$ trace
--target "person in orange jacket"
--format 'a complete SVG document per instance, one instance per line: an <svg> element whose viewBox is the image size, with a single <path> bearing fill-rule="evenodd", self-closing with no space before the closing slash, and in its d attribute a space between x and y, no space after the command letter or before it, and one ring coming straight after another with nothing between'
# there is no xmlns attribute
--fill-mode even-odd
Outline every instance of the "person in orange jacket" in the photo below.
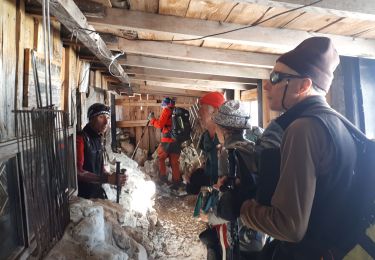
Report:
<svg viewBox="0 0 375 260"><path fill-rule="evenodd" d="M172 169L172 183L173 181L172 189L178 189L181 183L181 176L179 168L179 158L181 151L180 143L175 140L171 137L172 123L172 113L175 106L175 101L169 97L165 97L162 102L162 107L163 109L159 119L156 119L153 112L150 113L148 119L150 120L150 124L156 128L162 129L162 135L161 142L158 148L159 168L160 173L159 178L160 182L168 183L168 178L166 170L165 160L168 158Z"/></svg>

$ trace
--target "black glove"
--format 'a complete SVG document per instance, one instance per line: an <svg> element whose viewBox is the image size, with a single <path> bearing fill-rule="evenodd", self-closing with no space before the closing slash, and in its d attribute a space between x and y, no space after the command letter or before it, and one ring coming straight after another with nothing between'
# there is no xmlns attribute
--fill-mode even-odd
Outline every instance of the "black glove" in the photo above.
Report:
<svg viewBox="0 0 375 260"><path fill-rule="evenodd" d="M237 219L240 215L240 210L243 200L244 199L240 199L238 190L229 190L231 191L224 192L220 198L218 202L217 209L217 216L224 219L229 221L233 221Z"/></svg>
<svg viewBox="0 0 375 260"><path fill-rule="evenodd" d="M153 119L154 118L155 118L154 112L150 112L147 118L149 120Z"/></svg>

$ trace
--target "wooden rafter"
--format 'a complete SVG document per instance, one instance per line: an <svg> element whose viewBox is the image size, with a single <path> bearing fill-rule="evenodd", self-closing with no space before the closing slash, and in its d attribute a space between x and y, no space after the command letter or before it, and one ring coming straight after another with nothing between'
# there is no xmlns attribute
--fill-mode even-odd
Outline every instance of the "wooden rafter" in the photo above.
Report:
<svg viewBox="0 0 375 260"><path fill-rule="evenodd" d="M260 78L261 79L265 79L269 77L270 70L271 69L240 66L229 65L208 63L191 61L177 60L159 58L151 57L130 55L126 55L126 58L119 58L118 62L122 65L147 68L160 69L172 71L177 71L184 72L226 76L233 77L253 78L254 79Z"/></svg>
<svg viewBox="0 0 375 260"><path fill-rule="evenodd" d="M220 84L228 83L247 84L256 84L257 81L253 79L241 77L234 77L218 75L213 75L197 73L193 73L176 71L165 70L149 68L135 67L126 67L125 70L127 74L134 74L137 76L147 75L148 76L155 76L173 79L183 79L198 80L211 82L213 83L220 82Z"/></svg>
<svg viewBox="0 0 375 260"><path fill-rule="evenodd" d="M226 83L216 83L197 81L196 82L192 81L185 80L171 79L171 80L163 78L158 77L146 76L142 76L138 77L132 77L131 80L132 83L139 84L146 82L146 85L150 85L157 86L173 88L188 89L194 90L209 91L214 91L222 89L230 89L245 90L253 88L255 86L249 85L236 84Z"/></svg>
<svg viewBox="0 0 375 260"><path fill-rule="evenodd" d="M55 0L50 2L50 8L51 14L55 16L62 24L77 36L77 37L99 60L108 67L111 66L110 69L112 73L118 77L121 82L125 83L129 83L129 79L127 75L117 61L110 59L113 57L111 51L107 47L101 37L97 34L89 31L85 31L84 29L95 30L92 26L87 23L87 19L82 13L73 0ZM38 0L39 4L43 1Z"/></svg>
<svg viewBox="0 0 375 260"><path fill-rule="evenodd" d="M316 14L327 15L335 15L339 17L345 17L364 20L375 21L375 6L373 1L365 0L332 0L324 1L325 0L308 7L303 8L303 11ZM278 7L290 9L305 5L310 4L315 1L309 0L224 0L227 2L233 2L237 3L240 2L248 4L253 4L264 5L270 7Z"/></svg>
<svg viewBox="0 0 375 260"><path fill-rule="evenodd" d="M120 106L129 107L161 107L161 103L160 103L152 102L154 103L144 102L145 101L141 102L140 101L134 102L130 102L127 100L120 99L116 99L115 104ZM178 104L179 107L189 107L192 105L190 104Z"/></svg>
<svg viewBox="0 0 375 260"><path fill-rule="evenodd" d="M106 15L103 19L95 18L89 18L89 22L95 26L98 30L106 30L109 26L113 29L132 30L156 34L161 33L166 35L187 38L187 39L212 35L212 36L205 38L218 42L238 44L268 48L272 49L279 53L283 53L292 49L305 39L314 36L323 36L330 37L333 41L339 54L341 55L363 57L375 57L375 40L356 38L329 34L313 33L302 31L287 29L270 28L257 26L229 33L218 35L213 35L214 34L243 27L241 25L212 21L154 14L141 12L113 9L106 9Z"/></svg>
<svg viewBox="0 0 375 260"><path fill-rule="evenodd" d="M123 51L130 54L136 54L175 59L203 62L210 62L219 64L236 65L255 67L273 68L278 55L266 54L240 51L224 49L208 48L163 42L141 41L128 40L120 38L117 42L110 41L106 41L108 47L112 50L119 51Z"/></svg>
<svg viewBox="0 0 375 260"><path fill-rule="evenodd" d="M207 91L192 90L175 88L157 86L147 85L136 85L132 87L134 93L149 94L151 93L157 95L157 94L164 95L180 96L193 97L200 97L207 93Z"/></svg>

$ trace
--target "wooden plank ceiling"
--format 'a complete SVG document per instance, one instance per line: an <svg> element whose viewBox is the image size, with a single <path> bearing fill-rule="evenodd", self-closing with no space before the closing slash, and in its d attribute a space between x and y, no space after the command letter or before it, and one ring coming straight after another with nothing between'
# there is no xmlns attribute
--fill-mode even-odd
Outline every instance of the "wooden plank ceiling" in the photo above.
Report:
<svg viewBox="0 0 375 260"><path fill-rule="evenodd" d="M125 52L118 60L130 78L131 84L144 91L171 92L181 93L181 89L190 90L201 93L206 91L230 89L241 90L248 90L256 87L257 80L267 78L270 70L279 54L291 49L304 39L316 35L328 36L333 40L340 55L375 58L375 5L366 0L353 1L349 0L336 0L322 1L313 5L283 14L282 13L305 4L312 4L313 0L195 0L81 0L75 2L87 18L88 24L100 33L107 47L115 53ZM219 34L229 30L235 30L229 33ZM236 30L245 26L249 28Z"/></svg>

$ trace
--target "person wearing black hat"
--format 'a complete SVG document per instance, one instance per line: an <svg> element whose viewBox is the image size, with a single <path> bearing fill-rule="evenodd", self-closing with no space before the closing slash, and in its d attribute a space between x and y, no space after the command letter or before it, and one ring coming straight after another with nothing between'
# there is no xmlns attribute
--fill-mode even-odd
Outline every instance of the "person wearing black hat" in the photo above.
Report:
<svg viewBox="0 0 375 260"><path fill-rule="evenodd" d="M326 101L325 96L329 89L333 78L333 73L339 63L339 57L330 39L325 37L312 37L304 41L294 49L280 56L277 61L270 75L270 79L264 84L265 94L269 101L270 109L285 112L275 120L284 131L280 148L280 162L278 166L278 180L269 205L263 204L255 200L247 200L241 206L240 217L245 224L253 229L261 231L275 238L264 250L263 259L333 259L335 243L341 240L340 233L341 229L340 222L345 216L346 196L348 192L355 163L356 149L353 138L339 118L333 114L321 112L325 109L331 109Z"/></svg>
<svg viewBox="0 0 375 260"><path fill-rule="evenodd" d="M117 185L115 174L110 174L104 170L104 156L103 135L107 129L110 115L110 108L100 103L95 103L89 107L87 115L89 121L83 129L83 130L77 133L76 141L77 155L78 190L78 196L86 198L106 198L105 192L100 185L103 183L109 183L115 185ZM123 186L127 179L126 175L119 175L119 185Z"/></svg>

